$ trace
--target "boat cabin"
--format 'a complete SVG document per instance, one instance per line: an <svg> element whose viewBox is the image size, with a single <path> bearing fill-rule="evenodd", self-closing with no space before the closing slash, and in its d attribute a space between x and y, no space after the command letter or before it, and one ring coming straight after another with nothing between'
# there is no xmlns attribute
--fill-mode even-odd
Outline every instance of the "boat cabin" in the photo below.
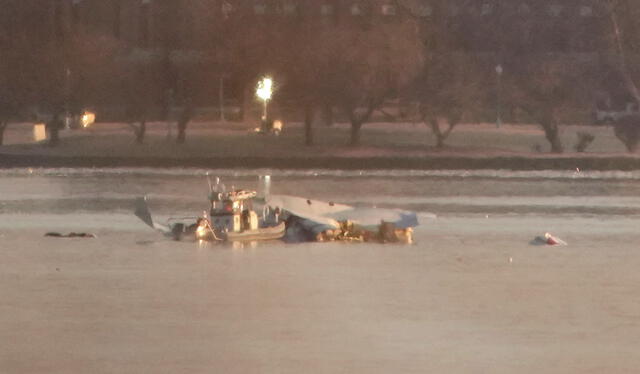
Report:
<svg viewBox="0 0 640 374"><path fill-rule="evenodd" d="M210 221L214 230L222 232L239 232L258 229L258 217L256 213L253 209L253 203L252 199L256 197L256 191L240 190L218 193L212 193L210 197L211 204L210 217Z"/></svg>

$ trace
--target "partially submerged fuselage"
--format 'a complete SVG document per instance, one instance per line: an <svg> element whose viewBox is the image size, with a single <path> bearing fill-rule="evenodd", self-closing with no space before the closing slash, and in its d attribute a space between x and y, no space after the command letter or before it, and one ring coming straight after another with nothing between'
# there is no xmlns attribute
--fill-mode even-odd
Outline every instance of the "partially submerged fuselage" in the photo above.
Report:
<svg viewBox="0 0 640 374"><path fill-rule="evenodd" d="M351 206L307 199L293 196L269 196L257 202L255 191L245 190L233 190L229 192L218 181L215 186L210 187L209 201L210 207L201 217L179 220L170 220L166 226L157 224L152 220L144 199L138 199L136 203L136 215L150 226L159 230L176 240L190 239L206 241L232 242L283 239L290 242L313 241L335 241L393 243L412 243L413 227L418 225L416 214L395 209L355 208ZM257 211L254 203L259 206Z"/></svg>
<svg viewBox="0 0 640 374"><path fill-rule="evenodd" d="M287 231L285 239L292 241L312 241L323 242L332 241L355 242L395 243L404 243L409 244L413 242L413 227L419 225L415 213L392 209L362 208L355 208L351 206L335 203L308 199L292 196L279 195L267 198L267 205L282 212L280 218L285 220L287 225Z"/></svg>

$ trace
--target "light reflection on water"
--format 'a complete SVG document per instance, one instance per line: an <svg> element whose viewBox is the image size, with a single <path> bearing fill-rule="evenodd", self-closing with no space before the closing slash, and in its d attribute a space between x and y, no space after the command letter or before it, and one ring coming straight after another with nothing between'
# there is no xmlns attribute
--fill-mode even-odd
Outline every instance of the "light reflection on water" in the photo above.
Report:
<svg viewBox="0 0 640 374"><path fill-rule="evenodd" d="M249 241L245 242L241 241L229 242L209 241L199 240L194 242L196 247L201 250L208 250L212 249L229 250L239 254L251 254L256 249L260 246L268 245L272 245L277 242L279 245L282 241L274 241L276 240L258 242L260 241Z"/></svg>

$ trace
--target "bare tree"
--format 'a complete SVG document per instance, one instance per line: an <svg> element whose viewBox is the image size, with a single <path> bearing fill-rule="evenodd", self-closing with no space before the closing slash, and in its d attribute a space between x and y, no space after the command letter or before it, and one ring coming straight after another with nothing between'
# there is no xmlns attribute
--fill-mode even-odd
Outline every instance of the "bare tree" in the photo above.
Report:
<svg viewBox="0 0 640 374"><path fill-rule="evenodd" d="M614 125L614 132L617 138L624 143L625 146L630 153L636 152L638 150L640 143L640 115L636 114L630 114L632 115L625 116L616 121Z"/></svg>
<svg viewBox="0 0 640 374"><path fill-rule="evenodd" d="M4 133L15 110L15 103L13 93L12 95L13 88L10 82L11 68L6 58L0 62L0 147L4 142ZM3 42L0 46L0 48L4 48L5 46Z"/></svg>
<svg viewBox="0 0 640 374"><path fill-rule="evenodd" d="M350 123L351 128L349 144L356 147L360 142L360 131L363 125L368 122L374 110L382 106L387 99L396 96L411 83L420 72L424 61L424 45L419 27L413 19L403 19L379 25L374 28L364 28L358 25L346 24L329 29L319 34L320 41L319 53L326 53L331 59L331 63L322 78L324 87L321 91L329 101L341 108Z"/></svg>
<svg viewBox="0 0 640 374"><path fill-rule="evenodd" d="M637 53L638 33L640 30L640 24L638 20L640 16L640 5L637 1L621 0L605 0L604 3L611 27L610 39L615 53L615 59L619 70L622 74L627 89L638 105L640 105L640 91L636 83L640 72L633 68L636 66L629 63L629 51Z"/></svg>
<svg viewBox="0 0 640 374"><path fill-rule="evenodd" d="M451 11L451 2L439 0L427 3L419 0L397 0L397 3L416 19L422 22L425 51L425 59L424 68L415 83L410 96L413 101L417 102L420 119L432 130L437 148L442 148L455 127L466 117L474 116L486 103L487 91L495 86L491 79L495 59L472 48L481 47L481 42L469 44L469 33L461 32L467 27L473 27L477 33L481 30L482 35L492 34L494 38L500 36L495 27L487 27L486 22L480 23L466 14L456 17L449 16ZM460 0L455 6L468 9L476 3L472 0ZM423 22L428 15L429 22Z"/></svg>
<svg viewBox="0 0 640 374"><path fill-rule="evenodd" d="M0 50L2 50L2 57L0 61L0 146L4 141L4 133L10 121L37 101L38 76L37 72L42 44L37 44L33 34L43 27L36 22L32 23L38 17L23 17L34 9L32 4L15 0L6 0L2 2L2 12L0 12Z"/></svg>
<svg viewBox="0 0 640 374"><path fill-rule="evenodd" d="M637 46L640 41L638 34L640 30L640 24L638 20L640 16L640 5L637 1L619 0L606 0L604 3L611 26L608 38L610 42L613 60L624 82L626 90L640 108L640 91L637 83L640 78L640 71L638 67L638 50ZM614 133L618 139L622 141L629 152L635 152L640 142L640 119L636 113L620 118L614 122Z"/></svg>
<svg viewBox="0 0 640 374"><path fill-rule="evenodd" d="M45 115L51 140L50 145L56 145L62 120L65 113L77 114L88 103L102 101L107 96L102 88L106 82L113 81L113 73L107 69L117 47L113 41L104 35L87 32L81 34L73 32L73 28L65 21L63 14L64 3L58 2L49 2L50 7L35 1L3 0L0 18L0 47L4 53L0 64L0 81L5 92L0 99L0 122L6 124L1 127L6 128L7 121L13 117L24 116L35 111ZM57 15L52 19L51 10Z"/></svg>
<svg viewBox="0 0 640 374"><path fill-rule="evenodd" d="M417 99L420 104L419 108L422 121L430 127L436 139L436 147L441 148L445 146L445 141L454 129L462 120L467 113L473 112L482 106L485 92L487 86L486 77L491 75L491 65L483 62L478 54L464 54L452 52L432 55L428 59L423 76L416 81L416 89Z"/></svg>
<svg viewBox="0 0 640 374"><path fill-rule="evenodd" d="M533 120L541 126L550 145L552 153L561 153L565 150L561 140L561 124L584 105L590 105L590 94L592 85L590 81L589 68L592 61L578 56L550 54L533 54L521 56L512 56L508 61L506 70L513 72L504 78L507 94L507 103L511 106L520 108Z"/></svg>
<svg viewBox="0 0 640 374"><path fill-rule="evenodd" d="M127 123L134 133L136 144L140 145L144 143L146 132L146 124L150 119L153 102L153 96L156 91L152 72L150 70L153 68L148 65L139 65L126 70L126 78L123 98L126 100L125 105L125 114Z"/></svg>
<svg viewBox="0 0 640 374"><path fill-rule="evenodd" d="M72 88L72 72L67 54L68 50L66 46L61 48L58 44L51 43L40 49L40 56L45 57L44 62L39 65L36 71L29 72L35 77L36 89L36 104L47 113L49 117L45 123L49 140L46 145L53 147L59 145L59 132L64 126L63 117L70 104Z"/></svg>
<svg viewBox="0 0 640 374"><path fill-rule="evenodd" d="M9 95L6 91L1 93L0 94L0 146L4 145L4 135L5 131L9 124L9 122L14 112L8 96Z"/></svg>
<svg viewBox="0 0 640 374"><path fill-rule="evenodd" d="M273 77L279 90L289 84L289 79L294 73L288 70L298 68L297 64L298 60L295 48L300 38L300 31L306 26L298 22L287 22L280 18L275 27L270 16L257 17L253 22L248 22L242 17L234 15L224 18L217 28L213 26L214 39L207 53L216 56L219 62L214 68L221 70L233 77L241 89L242 97L243 116L245 121L253 120L256 101L255 91L257 82L266 75Z"/></svg>
<svg viewBox="0 0 640 374"><path fill-rule="evenodd" d="M188 97L184 100L183 106L177 125L178 133L176 139L177 144L181 144L185 142L186 133L186 129L188 124L191 120L193 116L194 106L192 98Z"/></svg>

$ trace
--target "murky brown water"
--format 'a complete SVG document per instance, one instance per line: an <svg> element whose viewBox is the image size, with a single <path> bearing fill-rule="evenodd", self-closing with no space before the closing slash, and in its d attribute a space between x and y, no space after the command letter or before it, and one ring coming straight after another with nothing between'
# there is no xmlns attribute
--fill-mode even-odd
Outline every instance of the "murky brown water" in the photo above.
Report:
<svg viewBox="0 0 640 374"><path fill-rule="evenodd" d="M298 175L274 173L272 191L364 205L388 204L417 209L423 223L415 231L417 244L409 246L328 243L203 246L166 240L131 215L132 198L148 192L153 210L162 215L200 210L207 190L204 172L52 171L3 171L0 180L0 373L313 373L336 372L362 373L485 372L633 372L640 364L638 356L640 330L639 249L638 180L628 175L606 178L573 178L569 176L480 177L429 175ZM93 240L44 238L45 231L91 231L99 236ZM570 243L563 247L531 246L529 240L548 231ZM228 186L253 187L258 179L253 175L224 177Z"/></svg>

